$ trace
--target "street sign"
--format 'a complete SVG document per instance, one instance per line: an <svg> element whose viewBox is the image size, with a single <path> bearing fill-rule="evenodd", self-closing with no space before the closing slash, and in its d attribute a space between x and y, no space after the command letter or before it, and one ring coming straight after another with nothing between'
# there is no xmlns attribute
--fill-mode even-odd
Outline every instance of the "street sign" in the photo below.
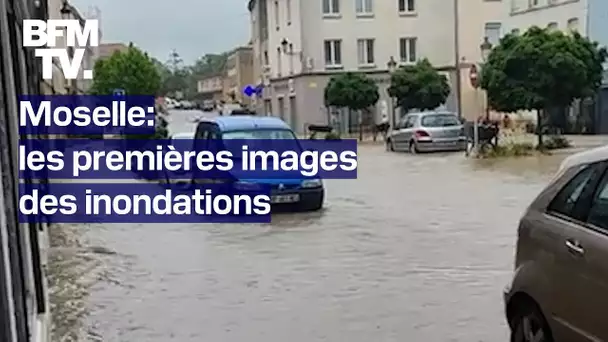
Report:
<svg viewBox="0 0 608 342"><path fill-rule="evenodd" d="M115 96L125 96L125 92L126 93L124 89L122 89L116 88L118 89L114 89L113 94Z"/></svg>
<svg viewBox="0 0 608 342"><path fill-rule="evenodd" d="M252 85L247 85L243 90L243 94L249 97L251 97L255 95L261 95L263 90L263 85L254 86Z"/></svg>
<svg viewBox="0 0 608 342"><path fill-rule="evenodd" d="M479 87L479 76L477 67L474 63L473 65L471 65L469 72L469 77L472 87L477 88Z"/></svg>

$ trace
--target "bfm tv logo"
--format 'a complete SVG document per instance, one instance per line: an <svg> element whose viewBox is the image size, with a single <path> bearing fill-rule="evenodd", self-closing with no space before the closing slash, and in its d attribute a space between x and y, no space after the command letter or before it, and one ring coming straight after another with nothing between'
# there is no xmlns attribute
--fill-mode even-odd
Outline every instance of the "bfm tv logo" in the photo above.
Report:
<svg viewBox="0 0 608 342"><path fill-rule="evenodd" d="M23 33L23 47L35 47L35 57L42 57L42 73L43 79L48 80L52 79L53 62L53 58L57 58L66 79L73 80L78 78L79 70L82 65L85 53L85 47L89 46L94 47L99 46L99 25L98 20L85 20L82 28L80 20L24 20ZM93 74L92 70L83 70L83 79L93 79ZM65 47L56 48L57 42L57 38L63 36L65 40ZM68 50L71 48L73 55Z"/></svg>

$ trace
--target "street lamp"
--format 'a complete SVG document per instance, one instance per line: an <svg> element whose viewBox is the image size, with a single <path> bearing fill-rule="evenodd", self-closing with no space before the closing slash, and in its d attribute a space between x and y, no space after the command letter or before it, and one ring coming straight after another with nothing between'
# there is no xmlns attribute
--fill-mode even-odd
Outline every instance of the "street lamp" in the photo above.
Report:
<svg viewBox="0 0 608 342"><path fill-rule="evenodd" d="M491 42L489 40L487 36L485 36L483 41L480 45L480 49L482 58L484 65L487 61L490 53L491 53L493 46ZM485 105L485 114L486 120L489 120L490 116L489 104L488 101L487 94L486 92ZM483 73L483 68L482 71Z"/></svg>
<svg viewBox="0 0 608 342"><path fill-rule="evenodd" d="M393 129L396 127L396 102L394 97L391 97L391 118L390 122ZM397 62L395 61L393 56L392 55L387 63L387 67L390 75L392 75L395 71L397 67ZM390 80L389 82L389 87L390 85Z"/></svg>

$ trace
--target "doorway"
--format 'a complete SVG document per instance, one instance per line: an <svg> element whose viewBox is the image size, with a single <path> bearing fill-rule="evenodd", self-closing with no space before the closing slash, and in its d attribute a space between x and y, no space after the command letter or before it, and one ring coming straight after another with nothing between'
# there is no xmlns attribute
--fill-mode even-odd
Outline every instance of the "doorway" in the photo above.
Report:
<svg viewBox="0 0 608 342"><path fill-rule="evenodd" d="M284 97L279 97L278 100L278 113L280 118L285 121L285 104Z"/></svg>
<svg viewBox="0 0 608 342"><path fill-rule="evenodd" d="M292 95L289 99L289 105L290 121L289 123L292 129L293 130L297 133L301 133L298 128L297 115L296 97Z"/></svg>

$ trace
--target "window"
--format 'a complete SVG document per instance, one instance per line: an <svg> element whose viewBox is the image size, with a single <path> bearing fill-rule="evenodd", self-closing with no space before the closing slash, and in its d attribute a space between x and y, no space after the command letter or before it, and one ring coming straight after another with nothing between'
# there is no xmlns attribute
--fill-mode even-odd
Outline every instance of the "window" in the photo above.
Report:
<svg viewBox="0 0 608 342"><path fill-rule="evenodd" d="M589 186L594 183L593 181L597 173L597 165L593 166L589 166L580 171L563 187L549 205L548 211L579 220L581 220L584 213L580 212L585 206L580 204L581 196L589 191Z"/></svg>
<svg viewBox="0 0 608 342"><path fill-rule="evenodd" d="M400 13L416 12L415 11L415 0L398 0L398 9Z"/></svg>
<svg viewBox="0 0 608 342"><path fill-rule="evenodd" d="M270 64L269 60L269 56L268 51L264 51L264 66L268 66Z"/></svg>
<svg viewBox="0 0 608 342"><path fill-rule="evenodd" d="M417 58L416 49L417 38L409 37L411 38L401 38L399 44L400 42L400 62L405 63L415 63Z"/></svg>
<svg viewBox="0 0 608 342"><path fill-rule="evenodd" d="M326 66L332 66L336 67L336 66L340 67L342 65L341 54L341 40L327 40L324 42L324 46L325 62Z"/></svg>
<svg viewBox="0 0 608 342"><path fill-rule="evenodd" d="M358 59L358 64L364 66L368 65L372 65L375 63L374 56L374 39L357 39Z"/></svg>
<svg viewBox="0 0 608 342"><path fill-rule="evenodd" d="M547 27L550 31L553 31L558 29L558 24L556 22L552 22L548 24Z"/></svg>
<svg viewBox="0 0 608 342"><path fill-rule="evenodd" d="M415 126L416 118L416 116L408 115L410 116L405 116L401 121L398 126L399 128L404 129L411 128Z"/></svg>
<svg viewBox="0 0 608 342"><path fill-rule="evenodd" d="M501 24L499 23L493 22L491 23L486 23L484 33L485 31L485 37L488 37L489 42L494 46L497 46L500 40L501 34Z"/></svg>
<svg viewBox="0 0 608 342"><path fill-rule="evenodd" d="M539 0L529 0L529 7L535 7L539 5Z"/></svg>
<svg viewBox="0 0 608 342"><path fill-rule="evenodd" d="M287 21L287 25L291 25L292 15L291 10L292 12L292 8L291 0L286 0L286 11Z"/></svg>
<svg viewBox="0 0 608 342"><path fill-rule="evenodd" d="M334 14L339 14L340 12L339 0L322 0L323 8L323 14L329 15Z"/></svg>
<svg viewBox="0 0 608 342"><path fill-rule="evenodd" d="M356 13L359 14L372 14L373 12L373 0L356 0Z"/></svg>
<svg viewBox="0 0 608 342"><path fill-rule="evenodd" d="M277 77L279 77L281 76L282 68L282 58L281 49L279 48L277 48L277 68L276 73Z"/></svg>
<svg viewBox="0 0 608 342"><path fill-rule="evenodd" d="M279 4L278 1L275 1L274 4L274 12L276 29L277 31L279 30L280 14Z"/></svg>
<svg viewBox="0 0 608 342"><path fill-rule="evenodd" d="M603 177L594 196L591 204L587 221L591 224L600 228L608 229L608 172Z"/></svg>
<svg viewBox="0 0 608 342"><path fill-rule="evenodd" d="M457 115L453 114L432 114L423 116L421 121L421 125L427 127L443 127L458 126L461 124L459 120Z"/></svg>
<svg viewBox="0 0 608 342"><path fill-rule="evenodd" d="M572 18L568 20L567 25L569 31L578 31L579 22L578 18Z"/></svg>

